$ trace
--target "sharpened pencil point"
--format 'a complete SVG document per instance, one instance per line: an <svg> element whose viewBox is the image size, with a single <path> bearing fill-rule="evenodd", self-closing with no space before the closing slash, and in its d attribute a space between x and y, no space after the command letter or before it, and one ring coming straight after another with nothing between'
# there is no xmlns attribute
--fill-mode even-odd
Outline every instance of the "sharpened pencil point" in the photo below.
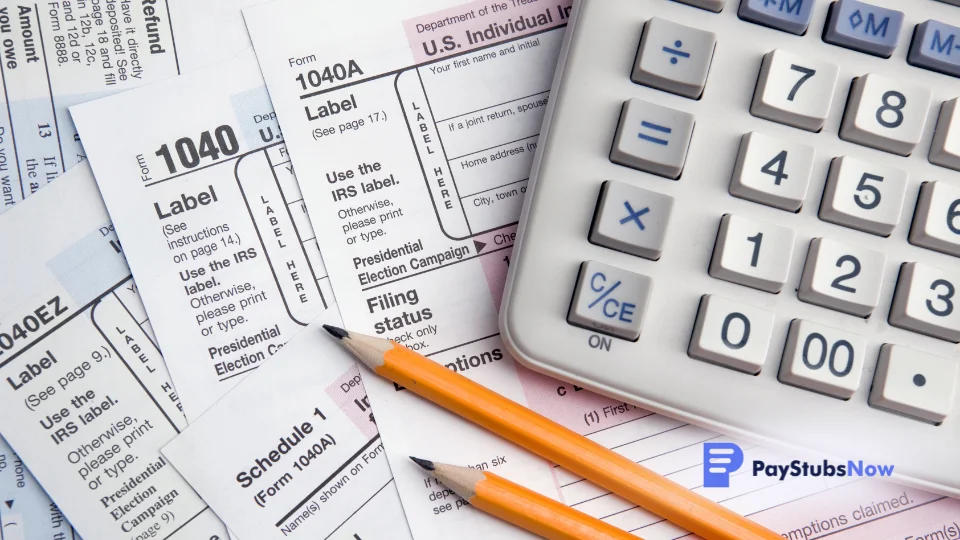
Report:
<svg viewBox="0 0 960 540"><path fill-rule="evenodd" d="M430 461L414 457L413 456L409 456L411 460L427 471L434 471L435 469L434 463Z"/></svg>
<svg viewBox="0 0 960 540"><path fill-rule="evenodd" d="M329 334L341 340L344 338L349 336L349 333L345 330L341 328L330 325L324 324L323 327Z"/></svg>

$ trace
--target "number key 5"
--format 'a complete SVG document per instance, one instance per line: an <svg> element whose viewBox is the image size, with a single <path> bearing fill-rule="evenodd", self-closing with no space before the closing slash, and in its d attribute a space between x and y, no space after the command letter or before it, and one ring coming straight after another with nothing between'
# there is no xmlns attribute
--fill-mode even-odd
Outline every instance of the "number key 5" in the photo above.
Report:
<svg viewBox="0 0 960 540"><path fill-rule="evenodd" d="M896 154L906 156L914 151L923 133L932 97L931 91L927 88L910 85L874 74L867 74L854 80L840 131L841 139Z"/></svg>
<svg viewBox="0 0 960 540"><path fill-rule="evenodd" d="M889 236L899 223L906 189L908 174L902 170L880 166L846 156L833 159L819 214L822 220L882 236Z"/></svg>
<svg viewBox="0 0 960 540"><path fill-rule="evenodd" d="M906 263L902 266L888 322L892 325L955 343L960 343L960 311L956 305L960 298L957 294L960 283L960 275L942 270L920 263Z"/></svg>

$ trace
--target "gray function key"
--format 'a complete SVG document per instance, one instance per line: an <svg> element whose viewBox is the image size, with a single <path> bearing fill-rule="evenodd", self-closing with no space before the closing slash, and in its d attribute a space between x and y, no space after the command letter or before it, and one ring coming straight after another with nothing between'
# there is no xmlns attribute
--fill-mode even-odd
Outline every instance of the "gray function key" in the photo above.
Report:
<svg viewBox="0 0 960 540"><path fill-rule="evenodd" d="M610 156L611 161L636 169L673 179L678 178L683 169L695 122L691 114L660 106L636 98L632 98L624 103Z"/></svg>
<svg viewBox="0 0 960 540"><path fill-rule="evenodd" d="M745 20L794 34L801 35L805 33L811 21L815 0L742 0L738 13L739 17Z"/></svg>
<svg viewBox="0 0 960 540"><path fill-rule="evenodd" d="M653 282L651 278L594 261L587 261L581 264L580 273L567 319L570 324L582 327L635 342L639 337Z"/></svg>
<svg viewBox="0 0 960 540"><path fill-rule="evenodd" d="M884 58L890 58L897 46L904 17L902 12L876 6L855 0L839 0L830 7L830 15L823 34L823 40L829 43Z"/></svg>
<svg viewBox="0 0 960 540"><path fill-rule="evenodd" d="M675 0L681 3L718 13L723 9L726 0Z"/></svg>
<svg viewBox="0 0 960 540"><path fill-rule="evenodd" d="M908 57L908 63L916 66L950 75L956 77L960 77L960 28L933 20L929 20L916 27L915 33Z"/></svg>
<svg viewBox="0 0 960 540"><path fill-rule="evenodd" d="M606 181L603 186L589 237L590 242L606 247L652 260L660 259L674 201L673 197L633 186L617 181Z"/></svg>
<svg viewBox="0 0 960 540"><path fill-rule="evenodd" d="M655 17L645 23L639 49L631 78L634 82L697 100L702 93L705 85L716 43L716 34L679 24L663 19Z"/></svg>

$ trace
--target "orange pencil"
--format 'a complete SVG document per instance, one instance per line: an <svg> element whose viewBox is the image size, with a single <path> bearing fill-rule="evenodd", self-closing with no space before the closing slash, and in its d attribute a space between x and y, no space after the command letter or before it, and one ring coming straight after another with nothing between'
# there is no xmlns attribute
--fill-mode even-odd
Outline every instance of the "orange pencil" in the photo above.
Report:
<svg viewBox="0 0 960 540"><path fill-rule="evenodd" d="M359 360L376 373L492 432L650 511L675 524L708 540L782 540L781 536L730 510L665 478L545 417L482 386L407 348L388 340L348 332L336 327L324 325L325 329L356 355Z"/></svg>
<svg viewBox="0 0 960 540"><path fill-rule="evenodd" d="M470 468L431 462L410 456L413 461L429 472L448 488L480 510L550 540L639 540L639 538L604 522L503 478L495 474Z"/></svg>

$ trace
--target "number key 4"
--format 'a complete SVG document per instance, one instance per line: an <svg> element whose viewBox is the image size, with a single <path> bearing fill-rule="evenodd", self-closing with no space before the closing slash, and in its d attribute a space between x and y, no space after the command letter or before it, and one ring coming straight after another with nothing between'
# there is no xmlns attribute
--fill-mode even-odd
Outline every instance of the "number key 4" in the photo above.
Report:
<svg viewBox="0 0 960 540"><path fill-rule="evenodd" d="M823 220L881 236L889 236L899 223L906 189L908 174L902 170L880 166L846 156L833 159L818 217Z"/></svg>
<svg viewBox="0 0 960 540"><path fill-rule="evenodd" d="M758 81L750 110L753 115L780 123L811 131L819 131L828 117L839 73L839 67L835 64L797 56L777 48L764 56Z"/></svg>
<svg viewBox="0 0 960 540"><path fill-rule="evenodd" d="M797 212L801 207L806 195L816 153L813 147L797 143L783 141L757 132L752 132L743 136L729 190L732 195L785 210Z"/></svg>
<svg viewBox="0 0 960 540"><path fill-rule="evenodd" d="M904 263L901 268L900 274L888 321L891 325L927 335L955 343L960 343L960 312L955 305L957 288L960 284L960 275L919 263Z"/></svg>
<svg viewBox="0 0 960 540"><path fill-rule="evenodd" d="M903 156L911 154L916 147L923 133L932 97L931 92L928 88L910 85L874 74L867 74L854 80L847 108L841 125L840 134L841 139Z"/></svg>

